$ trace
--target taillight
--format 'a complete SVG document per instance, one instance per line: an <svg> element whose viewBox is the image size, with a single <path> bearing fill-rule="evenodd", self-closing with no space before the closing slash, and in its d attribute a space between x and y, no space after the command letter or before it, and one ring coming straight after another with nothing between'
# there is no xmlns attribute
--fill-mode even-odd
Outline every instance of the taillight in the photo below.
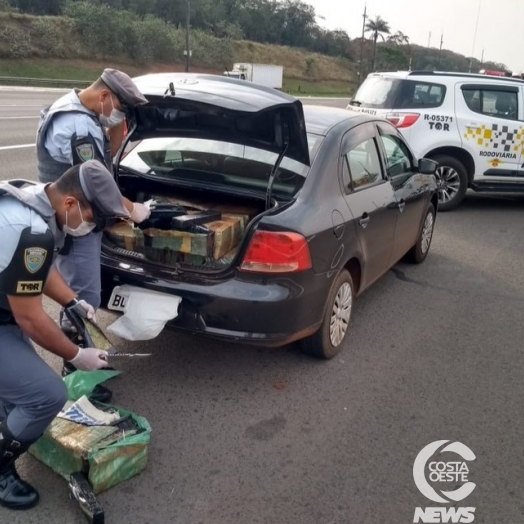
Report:
<svg viewBox="0 0 524 524"><path fill-rule="evenodd" d="M392 123L395 127L400 128L407 128L413 125L419 118L421 114L413 113L391 113L386 115L386 119Z"/></svg>
<svg viewBox="0 0 524 524"><path fill-rule="evenodd" d="M309 249L307 241L302 235L292 232L278 232L256 231L250 243L240 268L241 270L246 271L269 273L281 273L302 271L312 267Z"/></svg>

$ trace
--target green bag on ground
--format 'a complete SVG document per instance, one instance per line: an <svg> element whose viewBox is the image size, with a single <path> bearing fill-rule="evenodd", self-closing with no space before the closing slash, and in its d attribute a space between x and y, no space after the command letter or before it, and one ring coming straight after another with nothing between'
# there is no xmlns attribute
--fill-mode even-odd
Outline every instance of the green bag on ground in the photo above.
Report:
<svg viewBox="0 0 524 524"><path fill-rule="evenodd" d="M111 370L103 370L86 372L78 370L68 375L63 379L66 384L68 392L68 399L74 401L78 400L83 396L89 396L97 385L102 383L121 374L121 371Z"/></svg>
<svg viewBox="0 0 524 524"><path fill-rule="evenodd" d="M82 471L88 478L95 494L100 493L138 474L146 467L148 448L151 432L151 427L146 419L130 411L113 406L96 403L96 407L103 410L117 410L120 417L127 417L135 424L127 424L128 428L120 429L115 426L87 426L56 417L39 440L30 447L30 453L68 481L71 473ZM119 374L118 371L101 370L96 372L88 372L76 371L64 378L67 387L70 400L76 401L84 395L89 395L95 386Z"/></svg>

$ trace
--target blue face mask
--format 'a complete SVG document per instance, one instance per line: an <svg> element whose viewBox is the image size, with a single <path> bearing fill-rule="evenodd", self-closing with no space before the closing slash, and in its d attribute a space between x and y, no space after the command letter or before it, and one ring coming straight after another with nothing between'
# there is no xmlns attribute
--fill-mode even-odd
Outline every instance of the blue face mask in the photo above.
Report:
<svg viewBox="0 0 524 524"><path fill-rule="evenodd" d="M77 202L80 214L81 220L80 224L76 228L72 228L68 226L68 213L66 210L66 223L63 227L63 231L67 234L74 237L79 237L84 236L90 233L96 227L95 223L88 222L83 220L81 209L79 203Z"/></svg>

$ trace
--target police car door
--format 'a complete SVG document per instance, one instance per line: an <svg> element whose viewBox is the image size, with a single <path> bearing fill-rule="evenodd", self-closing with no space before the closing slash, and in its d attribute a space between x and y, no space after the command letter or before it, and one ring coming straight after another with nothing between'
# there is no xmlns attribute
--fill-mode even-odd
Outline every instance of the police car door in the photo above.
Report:
<svg viewBox="0 0 524 524"><path fill-rule="evenodd" d="M483 84L463 82L456 85L455 110L463 147L472 155L475 163L474 183L481 184L490 180L499 182L514 181L520 166L521 149L524 128L519 120L522 116L523 108L518 86L500 84L493 82Z"/></svg>

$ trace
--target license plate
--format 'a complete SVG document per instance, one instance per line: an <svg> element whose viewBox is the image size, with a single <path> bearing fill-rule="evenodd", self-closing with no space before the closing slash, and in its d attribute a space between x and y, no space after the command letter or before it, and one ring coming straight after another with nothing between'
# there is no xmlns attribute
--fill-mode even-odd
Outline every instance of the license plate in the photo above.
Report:
<svg viewBox="0 0 524 524"><path fill-rule="evenodd" d="M128 301L131 294L127 291L122 290L118 285L113 290L110 299L108 303L108 309L121 312L124 312Z"/></svg>

